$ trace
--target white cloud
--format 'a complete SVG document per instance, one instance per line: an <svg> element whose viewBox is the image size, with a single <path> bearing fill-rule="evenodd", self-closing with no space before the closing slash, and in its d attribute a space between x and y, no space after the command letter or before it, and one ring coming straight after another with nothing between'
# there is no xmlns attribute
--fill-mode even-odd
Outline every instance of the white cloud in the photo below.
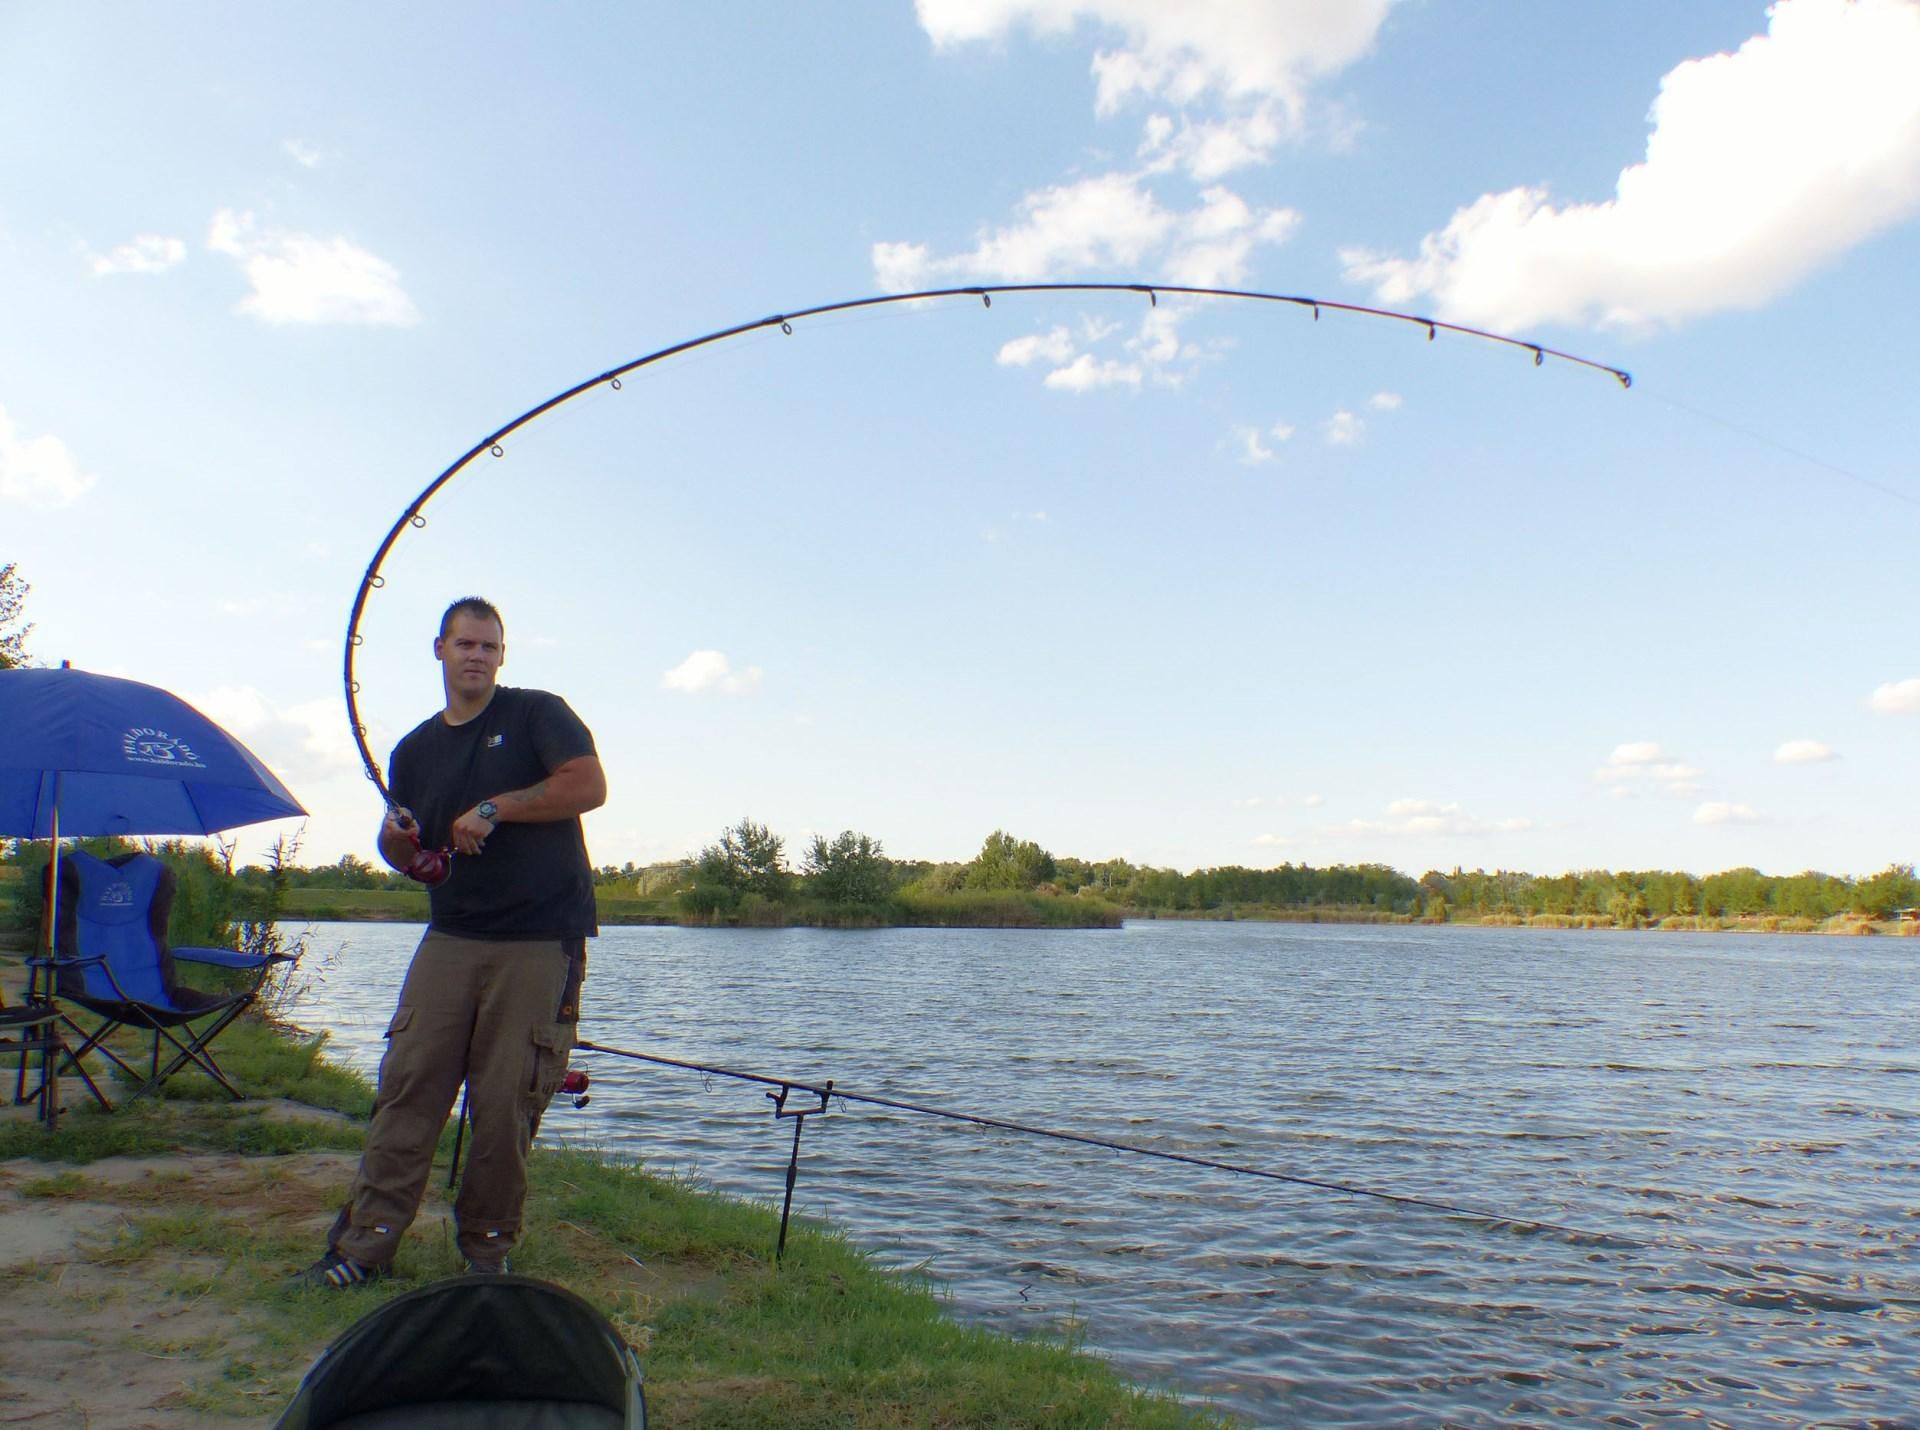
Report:
<svg viewBox="0 0 1920 1430"><path fill-rule="evenodd" d="M297 138L291 138L282 142L281 148L285 154L303 167L310 169L318 167L324 160L324 153L318 147Z"/></svg>
<svg viewBox="0 0 1920 1430"><path fill-rule="evenodd" d="M1242 425L1232 428L1232 440L1239 453L1238 460L1245 465L1260 465L1274 460L1277 452L1265 443L1263 431L1255 427Z"/></svg>
<svg viewBox="0 0 1920 1430"><path fill-rule="evenodd" d="M929 286L928 274L933 264L928 246L923 243L899 242L878 242L872 245L871 253L876 283L884 292L909 292Z"/></svg>
<svg viewBox="0 0 1920 1430"><path fill-rule="evenodd" d="M1310 808L1317 808L1322 806L1325 801L1323 795L1315 793L1304 796L1303 803Z"/></svg>
<svg viewBox="0 0 1920 1430"><path fill-rule="evenodd" d="M1288 126L1286 117L1272 104L1260 104L1248 112L1215 120L1196 121L1183 117L1178 125L1168 116L1156 114L1148 119L1138 156L1156 172L1177 166L1198 182L1210 182L1240 168L1269 163Z"/></svg>
<svg viewBox="0 0 1920 1430"><path fill-rule="evenodd" d="M1050 372L1044 380L1046 387L1060 390L1083 392L1115 385L1138 387L1145 376L1140 365L1111 359L1098 360L1091 354L1083 353L1070 364Z"/></svg>
<svg viewBox="0 0 1920 1430"><path fill-rule="evenodd" d="M208 247L241 263L252 291L236 306L238 312L274 323L362 323L408 326L419 321L419 313L401 285L398 271L390 264L342 237L326 239L307 234L257 229L253 214L221 209L210 222Z"/></svg>
<svg viewBox="0 0 1920 1430"><path fill-rule="evenodd" d="M1297 212L1282 208L1256 209L1231 191L1217 186L1201 193L1199 206L1181 213L1169 209L1143 184L1143 175L1112 172L1030 192L1022 198L1013 222L980 234L971 250L938 258L923 243L879 242L871 247L876 283L887 292L901 292L966 281L1021 283L1047 281L1081 271L1135 271L1150 258L1172 283L1209 287L1239 280L1258 245L1283 243L1300 221Z"/></svg>
<svg viewBox="0 0 1920 1430"><path fill-rule="evenodd" d="M1125 47L1099 53L1093 61L1100 112L1110 112L1134 95L1159 96L1185 105L1210 92L1228 97L1267 96L1297 109L1306 81L1342 67L1367 54L1389 8L1389 0L1346 0L1336 5L1317 0L1013 0L915 0L920 23L938 47L998 38L1021 23L1041 34L1066 33L1083 21L1121 33Z"/></svg>
<svg viewBox="0 0 1920 1430"><path fill-rule="evenodd" d="M1365 433L1365 421L1348 410L1338 410L1324 424L1325 441L1331 445L1356 445L1363 440Z"/></svg>
<svg viewBox="0 0 1920 1430"><path fill-rule="evenodd" d="M62 440L47 434L26 440L18 436L4 408L0 408L0 501L13 502L39 509L52 509L72 505L93 486L97 478L81 470L77 461Z"/></svg>
<svg viewBox="0 0 1920 1430"><path fill-rule="evenodd" d="M1717 801L1702 803L1695 811L1692 818L1694 823L1711 826L1739 824L1744 825L1764 823L1765 817L1748 805Z"/></svg>
<svg viewBox="0 0 1920 1430"><path fill-rule="evenodd" d="M907 291L946 278L970 277L1010 282L1044 281L1066 271L1099 268L1132 269L1148 254L1164 247L1178 221L1130 174L1110 173L1029 193L1021 200L1017 221L980 236L972 251L940 259L931 258L925 245L876 243L873 250L877 282L894 291Z"/></svg>
<svg viewBox="0 0 1920 1430"><path fill-rule="evenodd" d="M1011 340L1001 346L996 360L1003 365L1027 366L1039 359L1056 364L1064 364L1074 356L1075 346L1068 329L1063 326L1056 326L1044 334L1033 334Z"/></svg>
<svg viewBox="0 0 1920 1430"><path fill-rule="evenodd" d="M1385 820L1351 820L1328 831L1333 834L1372 836L1418 836L1461 837L1500 833L1526 832L1535 828L1535 822L1529 818L1515 817L1489 820L1468 815L1457 802L1439 802L1423 799L1398 799L1387 805Z"/></svg>
<svg viewBox="0 0 1920 1430"><path fill-rule="evenodd" d="M166 271L185 261L187 250L185 242L177 237L141 234L105 255L92 257L91 270L95 276L109 276L128 273L155 274Z"/></svg>
<svg viewBox="0 0 1920 1430"><path fill-rule="evenodd" d="M1658 742L1631 742L1616 746L1608 759L1611 766L1638 766L1658 763L1666 758L1663 748Z"/></svg>
<svg viewBox="0 0 1920 1430"><path fill-rule="evenodd" d="M1398 411L1402 406L1404 400L1400 394L1388 391L1383 391L1374 394L1369 400L1369 406L1380 411Z"/></svg>
<svg viewBox="0 0 1920 1430"><path fill-rule="evenodd" d="M1671 758L1658 742L1642 741L1616 745L1607 762L1592 773L1596 781L1610 786L1615 798L1631 798L1639 787L1652 787L1669 794L1684 796L1698 793L1704 771Z"/></svg>
<svg viewBox="0 0 1920 1430"><path fill-rule="evenodd" d="M1794 764L1828 762L1838 757L1825 743L1810 739L1795 739L1783 743L1774 751L1773 761L1782 764Z"/></svg>
<svg viewBox="0 0 1920 1430"><path fill-rule="evenodd" d="M1915 0L1780 0L1769 9L1769 31L1726 53L1687 61L1666 74L1652 109L1645 161L1622 171L1611 200L1557 206L1544 187L1520 187L1483 195L1423 239L1416 259L1352 249L1342 254L1350 280L1371 284L1380 302L1402 306L1426 297L1449 320L1506 328L1571 321L1633 327L1675 322L1714 311L1760 307L1836 256L1920 211L1920 3Z"/></svg>
<svg viewBox="0 0 1920 1430"><path fill-rule="evenodd" d="M1291 236L1301 218L1296 210L1276 208L1255 211L1244 199L1218 185L1202 192L1202 206L1180 218L1175 242L1165 260L1167 277L1174 283L1200 287L1230 286L1243 278L1256 245L1281 243Z"/></svg>
<svg viewBox="0 0 1920 1430"><path fill-rule="evenodd" d="M758 690L762 682L763 672L760 667L750 667L738 672L733 671L728 658L718 650L694 650L678 667L663 673L662 688L675 689L690 694L712 691L732 695L751 694Z"/></svg>
<svg viewBox="0 0 1920 1430"><path fill-rule="evenodd" d="M360 767L360 759L341 703L328 697L281 705L254 686L224 686L190 697L188 702L239 739L290 787L303 780L316 781Z"/></svg>
<svg viewBox="0 0 1920 1430"><path fill-rule="evenodd" d="M1879 713L1906 714L1920 713L1920 678L1911 678L1902 681L1884 684L1875 690L1869 701L1871 709Z"/></svg>
<svg viewBox="0 0 1920 1430"><path fill-rule="evenodd" d="M1178 330L1181 314L1170 308L1152 307L1142 320L1138 334L1127 342L1127 348L1149 362L1157 364L1169 364L1182 355L1183 348L1178 335Z"/></svg>
<svg viewBox="0 0 1920 1430"><path fill-rule="evenodd" d="M1031 525L1046 525L1050 519L1046 510L1032 510L1011 512L1007 519L1016 528ZM982 530L982 538L990 543L998 543L1009 538L1006 531L998 527L987 527Z"/></svg>
<svg viewBox="0 0 1920 1430"><path fill-rule="evenodd" d="M1242 287L1260 250L1289 241L1302 221L1293 208L1255 206L1219 181L1239 169L1271 163L1275 149L1299 129L1308 83L1368 53L1392 0L1355 0L1336 7L1305 0L917 0L917 17L937 48L999 40L1018 29L1059 36L1083 26L1116 46L1093 54L1098 112L1109 115L1136 98L1153 102L1138 150L1138 169L1081 176L1028 191L1005 223L983 225L965 250L942 253L924 241L886 241L870 249L876 283L890 293L985 282L1038 283L1084 274L1149 274L1176 287ZM1143 324L1125 359L1080 351L1106 336L1091 330L1073 347L1059 331L1015 340L999 349L1001 363L1024 366L1047 359L1046 385L1075 393L1105 386L1181 385L1188 377L1170 365L1202 354L1177 336L1178 314L1162 306ZM1197 194L1171 196L1181 179L1203 186Z"/></svg>
<svg viewBox="0 0 1920 1430"><path fill-rule="evenodd" d="M1295 430L1289 423L1277 422L1264 430L1250 425L1235 426L1232 430L1232 441L1239 453L1238 459L1242 464L1255 465L1273 460L1278 453L1267 442L1284 443L1293 437Z"/></svg>
<svg viewBox="0 0 1920 1430"><path fill-rule="evenodd" d="M1291 845L1298 842L1294 837L1265 832L1255 836L1249 841L1253 846L1270 847Z"/></svg>

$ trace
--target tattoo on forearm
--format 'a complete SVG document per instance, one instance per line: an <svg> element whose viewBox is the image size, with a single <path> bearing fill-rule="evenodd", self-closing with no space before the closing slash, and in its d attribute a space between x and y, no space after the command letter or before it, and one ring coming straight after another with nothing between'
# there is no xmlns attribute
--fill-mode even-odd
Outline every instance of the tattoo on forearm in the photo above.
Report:
<svg viewBox="0 0 1920 1430"><path fill-rule="evenodd" d="M545 796L548 786L548 781L542 780L532 786L508 794L502 797L518 804L536 803Z"/></svg>

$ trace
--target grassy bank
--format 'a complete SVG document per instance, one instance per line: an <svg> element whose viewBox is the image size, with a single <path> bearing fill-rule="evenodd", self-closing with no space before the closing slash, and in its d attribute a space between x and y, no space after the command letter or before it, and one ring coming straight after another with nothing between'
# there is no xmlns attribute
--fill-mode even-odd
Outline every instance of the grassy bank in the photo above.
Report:
<svg viewBox="0 0 1920 1430"><path fill-rule="evenodd" d="M428 898L424 889L380 889L292 888L283 894L283 917L290 920L425 922L428 916Z"/></svg>
<svg viewBox="0 0 1920 1430"><path fill-rule="evenodd" d="M1329 924L1452 925L1465 927L1687 932L1788 933L1854 936L1920 937L1920 920L1874 919L1860 914L1839 914L1823 919L1768 914L1717 917L1693 915L1643 918L1624 923L1607 914L1463 914L1455 912L1443 918L1346 907L1279 908L1265 905L1232 904L1203 910L1128 910L1125 917L1144 920L1233 921Z"/></svg>
<svg viewBox="0 0 1920 1430"><path fill-rule="evenodd" d="M1018 1340L950 1320L937 1287L913 1274L885 1270L828 1228L796 1223L782 1266L772 1264L777 1212L651 1174L640 1164L578 1148L535 1150L525 1238L515 1254L516 1271L565 1284L598 1306L642 1354L653 1423L666 1426L1195 1426L1224 1422L1128 1385L1103 1362L1075 1351L1067 1325L1050 1341ZM447 1140L423 1216L409 1235L391 1279L344 1293L288 1291L283 1278L313 1258L362 1140L371 1091L362 1080L327 1063L322 1039L298 1039L251 1020L222 1035L223 1063L255 1100L239 1106L211 1100L205 1079L169 1083L171 1094L100 1114L66 1081L70 1114L52 1137L24 1118L0 1123L0 1182L13 1198L118 1207L77 1252L87 1267L170 1305L217 1304L224 1315L186 1340L163 1342L131 1326L118 1353L165 1359L183 1379L174 1404L211 1423L264 1423L283 1406L313 1354L378 1301L459 1270L442 1204ZM56 1322L67 1269L27 1264L0 1273L6 1294L46 1301ZM126 1157L162 1158L137 1179L126 1174Z"/></svg>
<svg viewBox="0 0 1920 1430"><path fill-rule="evenodd" d="M1422 922L1417 915L1383 911L1370 908L1335 906L1285 907L1257 904L1231 904L1202 910L1177 910L1151 909L1126 911L1126 917L1145 920L1302 923L1313 924L1406 924Z"/></svg>
<svg viewBox="0 0 1920 1430"><path fill-rule="evenodd" d="M1125 915L1119 908L1094 898L1054 896L1022 891L962 891L950 893L901 893L882 905L849 907L808 899L780 903L748 897L735 909L710 919L681 913L671 895L654 898L598 892L595 898L602 926L671 925L743 927L862 927L1117 928ZM429 915L425 889L364 890L295 888L286 893L284 917L295 920L424 922Z"/></svg>
<svg viewBox="0 0 1920 1430"><path fill-rule="evenodd" d="M1705 916L1687 915L1622 922L1607 914L1491 914L1477 917L1456 916L1448 922L1475 927L1685 932L1770 933L1909 937L1920 935L1920 924L1910 920L1876 919L1861 914L1839 914L1823 919L1778 915Z"/></svg>
<svg viewBox="0 0 1920 1430"><path fill-rule="evenodd" d="M424 888L381 889L291 888L284 894L283 917L292 920L391 922L425 922L429 915L429 900ZM679 920L666 901L600 893L596 901L602 925L676 924Z"/></svg>

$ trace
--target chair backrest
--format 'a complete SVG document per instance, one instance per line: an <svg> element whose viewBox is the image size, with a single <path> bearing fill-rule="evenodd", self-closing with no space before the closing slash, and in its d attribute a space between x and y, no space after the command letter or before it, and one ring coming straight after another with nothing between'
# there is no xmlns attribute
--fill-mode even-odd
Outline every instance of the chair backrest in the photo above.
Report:
<svg viewBox="0 0 1920 1430"><path fill-rule="evenodd" d="M174 888L173 872L155 856L138 851L105 861L79 849L62 856L56 948L59 960L102 957L113 971L111 980L101 964L59 965L57 990L61 996L102 1001L166 1002L172 971L166 933Z"/></svg>

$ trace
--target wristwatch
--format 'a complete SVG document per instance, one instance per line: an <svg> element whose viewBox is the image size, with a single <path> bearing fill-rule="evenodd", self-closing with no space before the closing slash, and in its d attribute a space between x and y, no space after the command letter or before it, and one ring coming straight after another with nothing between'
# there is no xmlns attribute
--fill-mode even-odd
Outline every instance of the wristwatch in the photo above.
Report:
<svg viewBox="0 0 1920 1430"><path fill-rule="evenodd" d="M476 807L476 814L492 823L498 823L498 812L496 803L491 798L480 802Z"/></svg>

